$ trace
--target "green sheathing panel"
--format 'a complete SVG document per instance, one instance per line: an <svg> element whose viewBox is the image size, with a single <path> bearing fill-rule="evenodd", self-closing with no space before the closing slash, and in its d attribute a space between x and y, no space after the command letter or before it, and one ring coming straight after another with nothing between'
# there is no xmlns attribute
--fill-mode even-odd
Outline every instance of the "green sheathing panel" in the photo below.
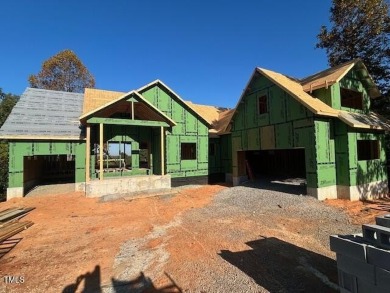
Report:
<svg viewBox="0 0 390 293"><path fill-rule="evenodd" d="M208 162L209 170L209 174L218 173L231 173L231 149L232 151L231 142L231 134L221 135L219 138L209 138L209 148L211 148L211 144L213 144L214 154L209 153L209 164Z"/></svg>
<svg viewBox="0 0 390 293"><path fill-rule="evenodd" d="M316 153L317 173L317 187L323 187L336 185L336 179L335 156L335 142L333 130L333 120L316 119L315 124Z"/></svg>
<svg viewBox="0 0 390 293"><path fill-rule="evenodd" d="M171 93L161 85L157 84L141 92L142 96L163 112L169 117L177 123L177 125L167 129L165 140L165 153L166 173L171 175L172 178L176 177L207 176L209 172L208 153L209 144L208 131L208 127L198 117L194 112L187 107ZM181 160L181 145L184 143L196 143L196 160ZM160 166L160 162L157 157L154 162Z"/></svg>
<svg viewBox="0 0 390 293"><path fill-rule="evenodd" d="M210 150L209 157L208 166L209 170L209 174L217 173L221 173L222 172L221 155L221 139L219 138L210 138L209 141L209 146ZM210 153L212 148L214 149L214 153Z"/></svg>
<svg viewBox="0 0 390 293"><path fill-rule="evenodd" d="M336 168L337 182L336 180L337 185L349 186L350 180L349 167L350 169L349 156L348 130L348 126L336 118L334 121L334 131L336 159Z"/></svg>
<svg viewBox="0 0 390 293"><path fill-rule="evenodd" d="M329 87L315 90L311 95L319 99L325 103L326 104L335 109L339 109L341 108L340 99L340 88L339 83L336 83Z"/></svg>
<svg viewBox="0 0 390 293"><path fill-rule="evenodd" d="M9 187L23 187L23 169L24 171L23 161L24 157L38 155L71 155L75 156L75 182L85 182L85 141L74 141L72 142L60 141L11 141L9 144Z"/></svg>
<svg viewBox="0 0 390 293"><path fill-rule="evenodd" d="M341 80L339 84L341 88L345 88L360 92L363 94L363 110L353 109L354 108L339 107L343 110L346 110L352 112L364 113L368 113L370 108L370 99L365 87L361 81L359 77L359 71L358 71L353 68L353 69L348 72ZM338 98L340 101L340 92L338 92Z"/></svg>
<svg viewBox="0 0 390 293"><path fill-rule="evenodd" d="M384 134L378 133L348 132L348 137L350 155L349 157L350 163L350 171L351 185L361 185L366 184L371 182L382 181L387 180L386 162L385 147L385 139ZM371 160L358 160L357 155L357 140L379 140L380 150L380 154L379 159Z"/></svg>
<svg viewBox="0 0 390 293"><path fill-rule="evenodd" d="M243 175L238 173L238 164L237 151L243 151L267 149L280 149L305 148L306 164L306 173L307 183L309 187L316 187L321 183L317 177L317 155L315 145L315 124L313 114L309 111L286 92L262 76L256 75L250 83L247 90L238 106L235 114L233 118L232 132L229 138L231 145L231 166L234 176ZM268 113L258 114L258 98L264 95L268 96L267 103ZM335 174L330 180L326 168L330 160L322 162L325 164L321 168L321 177L324 187L329 181L334 180ZM319 123L319 131L323 131L323 125ZM329 141L327 145L333 145Z"/></svg>
<svg viewBox="0 0 390 293"><path fill-rule="evenodd" d="M372 182L387 180L385 147L385 137L383 133L358 132L354 129L350 128L340 121L336 121L335 127L336 155L337 185L350 186L362 185ZM357 140L379 140L380 150L380 158L375 160L358 160L357 151Z"/></svg>

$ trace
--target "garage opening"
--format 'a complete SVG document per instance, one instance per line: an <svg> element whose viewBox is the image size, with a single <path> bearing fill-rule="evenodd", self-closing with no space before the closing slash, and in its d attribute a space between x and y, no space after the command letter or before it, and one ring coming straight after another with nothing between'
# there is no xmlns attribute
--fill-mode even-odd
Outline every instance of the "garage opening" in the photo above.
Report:
<svg viewBox="0 0 390 293"><path fill-rule="evenodd" d="M254 174L272 176L299 177L305 178L306 171L305 166L305 151L304 147L299 149L268 150L254 151L246 151L246 159L249 163L252 170Z"/></svg>
<svg viewBox="0 0 390 293"><path fill-rule="evenodd" d="M246 167L246 171L249 178L253 176L255 180L259 180L266 181L272 185L294 185L303 187L295 193L306 193L306 178L305 155L305 148L297 148L295 149L270 150L248 151L245 152Z"/></svg>
<svg viewBox="0 0 390 293"><path fill-rule="evenodd" d="M24 170L23 174L24 190L25 195L37 186L75 183L75 155L39 155L37 156L24 156Z"/></svg>

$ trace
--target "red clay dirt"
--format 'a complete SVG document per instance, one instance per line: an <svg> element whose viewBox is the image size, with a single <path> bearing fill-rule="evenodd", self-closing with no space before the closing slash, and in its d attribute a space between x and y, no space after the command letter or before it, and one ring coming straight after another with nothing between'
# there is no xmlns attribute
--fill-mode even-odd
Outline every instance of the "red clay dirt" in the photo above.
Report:
<svg viewBox="0 0 390 293"><path fill-rule="evenodd" d="M64 292L68 289L72 292L81 292L87 276L92 276L99 285L103 287L110 284L115 274L113 267L115 258L120 250L122 244L130 239L141 238L151 233L156 226L167 225L189 210L203 207L209 204L215 195L226 186L214 185L191 189L183 189L173 196L150 197L131 200L122 199L103 203L96 199L86 198L83 193L72 193L22 198L0 203L0 210L12 207L36 207L23 219L33 221L35 225L12 238L22 238L20 242L0 259L0 277L9 276L22 276L25 281L20 284L7 284L0 279L0 292ZM167 266L173 268L185 259L198 260L202 264L202 257L208 254L209 249L213 250L220 240L218 235L209 236L202 244L184 227L174 226L169 233L169 237L177 236L174 247L167 244L170 256ZM326 200L326 204L345 210L353 223L372 223L375 216L390 211L390 200L381 200L370 202L354 202L339 200ZM154 285L147 292L179 292L178 288L167 273L163 277L153 280ZM308 240L288 234L306 223L285 220L289 230L278 230L273 233L285 234L298 246ZM251 222L232 219L228 222L239 230L251 230ZM150 251L164 245L164 239L156 237L149 240L146 245ZM185 277L191 279L191 273ZM237 245L237 250L243 249ZM214 254L208 257L215 258Z"/></svg>
<svg viewBox="0 0 390 293"><path fill-rule="evenodd" d="M34 225L13 238L23 238L12 250L0 259L0 277L7 276L21 276L25 279L23 284L5 284L0 279L0 290L7 288L8 292L43 292L42 288L51 292L61 292L67 284L75 283L77 277L93 271L96 265L100 265L101 285L110 283L114 258L118 252L122 243L129 239L139 237L146 234L152 230L153 226L166 224L179 214L189 209L198 208L208 204L216 193L226 187L215 185L202 187L195 190L191 189L183 190L170 199L163 200L156 197L137 199L131 201L123 200L101 203L96 199L85 197L83 193L76 193L20 198L0 203L0 210L18 206L35 207L24 219L33 221ZM152 247L158 245L157 242L148 244Z"/></svg>
<svg viewBox="0 0 390 293"><path fill-rule="evenodd" d="M359 201L339 200L341 199L331 200L326 200L325 203L331 206L344 210L349 216L351 223L360 225L362 224L375 223L375 217L390 212L390 197L385 197L387 198L369 200Z"/></svg>

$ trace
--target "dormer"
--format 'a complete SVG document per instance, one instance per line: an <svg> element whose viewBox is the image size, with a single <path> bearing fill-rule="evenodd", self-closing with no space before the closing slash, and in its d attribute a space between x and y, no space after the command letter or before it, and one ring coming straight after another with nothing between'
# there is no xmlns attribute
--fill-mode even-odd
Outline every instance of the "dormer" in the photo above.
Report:
<svg viewBox="0 0 390 293"><path fill-rule="evenodd" d="M333 108L339 110L344 110L350 112L365 113L369 113L370 109L371 99L375 99L381 95L371 76L369 74L366 67L360 59L356 59L328 69L305 78L300 81L304 91L317 98Z"/></svg>

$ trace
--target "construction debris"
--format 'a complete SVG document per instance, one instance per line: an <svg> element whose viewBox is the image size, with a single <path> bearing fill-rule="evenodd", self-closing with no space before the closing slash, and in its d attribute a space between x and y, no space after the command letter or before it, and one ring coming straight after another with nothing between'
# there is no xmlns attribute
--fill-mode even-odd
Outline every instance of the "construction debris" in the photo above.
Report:
<svg viewBox="0 0 390 293"><path fill-rule="evenodd" d="M11 220L15 220L20 218L24 216L29 212L35 208L11 208L1 211L0 212L0 228L2 223L5 223Z"/></svg>
<svg viewBox="0 0 390 293"><path fill-rule="evenodd" d="M35 208L11 208L1 211L0 212L0 243L15 235L33 225L32 221L19 222L19 219L25 216L29 212Z"/></svg>

